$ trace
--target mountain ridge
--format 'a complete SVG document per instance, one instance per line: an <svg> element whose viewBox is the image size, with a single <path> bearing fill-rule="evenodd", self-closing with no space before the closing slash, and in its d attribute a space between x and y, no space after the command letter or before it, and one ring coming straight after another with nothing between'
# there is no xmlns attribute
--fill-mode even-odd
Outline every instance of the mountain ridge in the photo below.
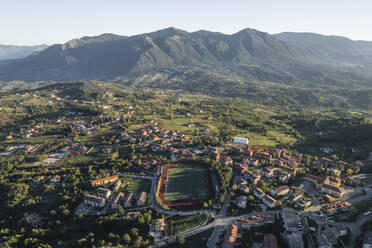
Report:
<svg viewBox="0 0 372 248"><path fill-rule="evenodd" d="M183 68L212 72L219 71L233 75L238 74L245 80L253 80L277 82L287 84L307 84L323 86L328 82L345 87L351 87L364 85L370 88L368 65L371 56L368 53L356 63L357 57L340 62L337 53L315 42L306 42L296 36L280 34L274 35L248 28L242 30L231 35L203 30L189 32L171 27L162 30L131 36L121 36L113 34L108 34L71 40L63 44L56 44L28 57L0 64L0 81L10 81L14 80L33 81L47 80L58 81L97 80L113 80L123 77L136 77L152 72L167 70L182 73ZM369 49L370 42L362 43L363 49ZM347 54L341 54L343 56L347 58ZM354 61L353 66L348 65Z"/></svg>

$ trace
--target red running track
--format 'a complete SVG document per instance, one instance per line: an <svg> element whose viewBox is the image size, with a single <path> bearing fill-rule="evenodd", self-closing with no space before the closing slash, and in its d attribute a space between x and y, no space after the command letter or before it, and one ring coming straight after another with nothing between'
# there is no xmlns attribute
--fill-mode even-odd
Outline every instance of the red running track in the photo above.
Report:
<svg viewBox="0 0 372 248"><path fill-rule="evenodd" d="M159 198L162 204L170 208L170 209L181 210L193 210L202 208L202 202L199 200L187 199L174 201L172 202L166 202L164 196L166 182L168 170L173 167L180 166L190 166L186 164L176 163L177 164L172 164L164 165L161 177L161 184L159 192ZM215 193L214 191L211 173L207 170L206 171L205 176L207 180L208 184L209 198L214 198Z"/></svg>

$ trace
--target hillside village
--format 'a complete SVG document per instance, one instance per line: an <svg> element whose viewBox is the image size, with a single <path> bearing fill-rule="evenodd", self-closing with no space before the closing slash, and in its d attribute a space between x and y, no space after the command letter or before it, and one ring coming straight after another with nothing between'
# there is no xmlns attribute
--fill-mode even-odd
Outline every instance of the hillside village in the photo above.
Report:
<svg viewBox="0 0 372 248"><path fill-rule="evenodd" d="M285 247L351 247L352 242L369 242L371 233L361 229L357 223L368 218L372 204L369 199L372 193L369 187L370 181L358 175L361 166L351 161L347 162L323 152L323 158L300 152L290 145L269 146L252 144L250 138L242 136L221 137L200 121L194 121L190 113L180 111L173 114L185 116L185 121L180 128L169 128L156 118L144 118L139 106L126 105L122 112L118 106L105 103L100 113L93 107L102 104L98 101L78 100L68 95L61 97L54 97L54 101L79 104L79 110L65 110L52 121L36 123L17 131L10 130L3 134L0 151L3 161L13 161L9 168L32 172L32 181L23 180L22 188L16 188L20 192L44 192L34 199L24 196L13 204L23 204L18 221L34 228L42 228L49 221L60 221L56 210L63 216L70 216L71 221L99 218L101 223L123 219L125 226L133 225L141 235L141 241L129 240L127 245L151 247L169 247L173 244L182 244L193 236L208 234L207 247L262 247L266 248ZM176 165L185 163L197 163L206 169L207 198L189 199L195 202L193 210L185 207L187 203L175 200L171 204L167 202L172 178L164 172L165 165ZM27 207L47 201L48 192L57 192L65 203L47 211ZM213 116L200 110L204 116L199 118L212 123ZM63 136L56 143L51 142L56 132ZM134 239L134 234L127 231L125 236ZM183 196L182 201L189 200ZM80 241L84 244L89 241Z"/></svg>

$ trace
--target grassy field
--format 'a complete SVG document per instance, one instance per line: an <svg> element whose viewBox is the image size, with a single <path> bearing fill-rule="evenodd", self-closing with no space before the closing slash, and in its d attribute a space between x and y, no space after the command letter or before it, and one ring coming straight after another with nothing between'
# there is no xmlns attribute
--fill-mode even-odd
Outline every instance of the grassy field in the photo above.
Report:
<svg viewBox="0 0 372 248"><path fill-rule="evenodd" d="M196 215L180 216L173 216L168 220L169 222L169 230L172 236L178 233L186 231L194 227L201 225L206 220L207 216L204 214L194 214Z"/></svg>
<svg viewBox="0 0 372 248"><path fill-rule="evenodd" d="M146 192L150 193L151 191L151 181L146 179L141 179L125 177L123 178L121 178L122 183L119 189L120 192L131 192L133 193Z"/></svg>
<svg viewBox="0 0 372 248"><path fill-rule="evenodd" d="M191 248L202 247L206 247L207 245L208 240L211 235L213 231L213 229L210 229L208 230L198 234L196 234L186 238L186 243L182 245L175 243L165 246L165 248Z"/></svg>
<svg viewBox="0 0 372 248"><path fill-rule="evenodd" d="M178 200L189 199L195 199L204 201L208 199L208 187L207 180L205 177L205 173L206 167L202 165L193 164L192 166L182 167L175 167L169 168L167 175L168 180L166 186L164 197L166 202L170 202Z"/></svg>

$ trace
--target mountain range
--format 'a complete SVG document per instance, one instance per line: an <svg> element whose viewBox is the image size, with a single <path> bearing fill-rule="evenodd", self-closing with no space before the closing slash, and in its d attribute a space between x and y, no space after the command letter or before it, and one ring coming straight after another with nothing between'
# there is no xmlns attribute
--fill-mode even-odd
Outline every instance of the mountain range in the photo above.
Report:
<svg viewBox="0 0 372 248"><path fill-rule="evenodd" d="M19 59L24 58L32 54L32 53L40 51L48 47L47 45L27 46L6 45L1 45L0 43L0 60Z"/></svg>
<svg viewBox="0 0 372 248"><path fill-rule="evenodd" d="M344 37L326 36L310 33L284 33L272 35L252 29L245 29L231 35L206 31L188 32L174 28L168 28L159 31L127 37L111 34L104 34L94 37L86 37L72 40L64 44L56 44L23 58L4 61L0 61L0 81L4 82L18 80L29 82L38 81L112 80L123 81L129 84L137 83L145 77L147 81L151 81L154 85L159 84L170 86L176 74L176 81L191 79L197 82L199 75L208 75L209 79L201 79L200 83L222 77L241 82L267 82L312 87L372 88L372 42L362 41L353 41Z"/></svg>

